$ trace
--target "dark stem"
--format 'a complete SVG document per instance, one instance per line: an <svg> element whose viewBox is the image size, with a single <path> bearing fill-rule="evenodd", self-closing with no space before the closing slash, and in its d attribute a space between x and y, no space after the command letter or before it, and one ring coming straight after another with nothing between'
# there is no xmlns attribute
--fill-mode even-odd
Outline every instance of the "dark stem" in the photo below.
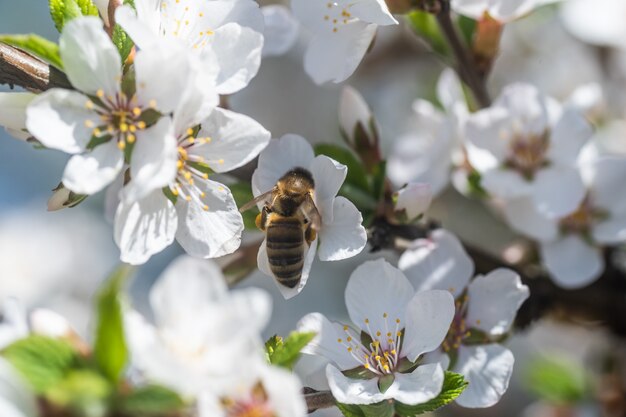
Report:
<svg viewBox="0 0 626 417"><path fill-rule="evenodd" d="M64 73L33 56L27 53L0 42L0 84L7 84L12 88L15 86L19 86L34 92L41 92L54 87L72 88Z"/></svg>
<svg viewBox="0 0 626 417"><path fill-rule="evenodd" d="M471 90L477 102L481 108L489 107L491 101L486 88L485 78L480 75L479 71L468 50L463 43L451 18L449 0L441 0L439 13L435 14L442 32L446 38L455 56L457 63L457 72L461 78Z"/></svg>
<svg viewBox="0 0 626 417"><path fill-rule="evenodd" d="M304 397L307 405L308 413L311 413L319 409L325 408L329 408L335 406L335 400L330 391L317 391L311 388L306 387L304 390Z"/></svg>

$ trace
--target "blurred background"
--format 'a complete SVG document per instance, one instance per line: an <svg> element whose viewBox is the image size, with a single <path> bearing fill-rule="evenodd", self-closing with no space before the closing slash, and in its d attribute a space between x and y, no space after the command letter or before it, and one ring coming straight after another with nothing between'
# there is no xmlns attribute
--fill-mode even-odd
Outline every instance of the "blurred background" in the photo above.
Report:
<svg viewBox="0 0 626 417"><path fill-rule="evenodd" d="M46 202L61 177L67 156L57 151L39 150L0 131L0 299L8 295L20 298L29 308L45 306L62 313L88 338L90 330L91 298L101 282L117 264L119 253L113 241L112 227L103 217L103 194L91 197L77 207L55 212L46 212ZM516 356L516 368L509 390L498 405L490 409L473 411L453 406L444 409L440 415L457 416L516 416L539 417L600 416L592 386L608 383L614 375L605 371L616 354L625 350L620 342L591 323L561 324L545 319L507 341ZM622 81L626 73L615 70L607 71L607 61L602 48L591 47L573 38L563 27L557 7L546 7L533 15L505 27L501 55L496 62L489 88L496 95L502 86L513 81L530 81L555 98L566 99L579 85L602 81L608 91L617 92L614 104L625 98ZM254 117L277 137L287 133L298 133L313 142L340 142L337 114L341 85L316 86L303 71L302 56L307 34L302 32L300 41L286 56L264 59L260 72L247 89L229 98L234 110ZM381 129L384 151L398 137L411 128L412 102L417 98L434 99L435 83L444 65L407 27L380 27L374 47L356 73L347 81L362 93L371 107ZM273 318L265 335L288 334L305 313L319 311L337 320L346 319L343 291L350 273L364 260L379 256L366 252L350 260L333 263L316 262L307 287L298 298L285 301L269 278L256 272L239 286L258 286L268 290L274 298ZM518 238L480 203L464 198L450 186L435 202L428 213L465 240L494 253L498 253ZM56 41L59 35L52 24L45 0L0 0L0 33L35 33ZM131 287L134 304L149 315L147 296L150 286L170 260L183 252L175 244L139 268ZM536 394L538 384L549 382L555 375L565 375L571 382L571 392L563 393L563 398L571 398L570 404L557 406L542 394L541 402ZM305 382L315 387L318 363L305 357L297 368ZM547 363L558 371L551 376L537 375L538 369L548 369ZM339 416L338 411L326 410L315 413L320 416ZM623 395L602 400L624 402ZM392 253L384 253L392 262L397 257ZM8 91L8 86L0 86L0 91ZM615 106L612 111L619 112L622 106ZM601 390L608 396L613 390Z"/></svg>

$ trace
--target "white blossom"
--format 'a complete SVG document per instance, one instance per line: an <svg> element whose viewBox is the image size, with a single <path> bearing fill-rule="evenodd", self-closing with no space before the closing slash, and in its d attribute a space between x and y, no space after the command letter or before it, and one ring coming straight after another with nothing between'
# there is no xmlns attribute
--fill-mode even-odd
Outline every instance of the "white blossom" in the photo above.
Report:
<svg viewBox="0 0 626 417"><path fill-rule="evenodd" d="M131 364L146 381L156 382L172 388L183 394L194 396L211 387L216 378L242 374L246 372L245 362L255 355L262 355L260 333L270 317L271 302L269 296L263 291L250 288L229 293L223 276L218 266L213 262L182 256L170 264L150 291L150 303L156 324L150 324L138 312L131 310L125 311L125 330L131 356Z"/></svg>
<svg viewBox="0 0 626 417"><path fill-rule="evenodd" d="M265 22L264 35L263 56L278 56L287 53L294 45L298 39L299 31L299 26L298 22L287 7L279 4L272 4L261 8Z"/></svg>
<svg viewBox="0 0 626 417"><path fill-rule="evenodd" d="M255 197L271 190L282 176L294 167L300 167L310 171L314 180L315 189L313 199L321 218L321 226L317 233L317 237L306 250L304 265L300 282L296 288L291 289L277 283L280 291L288 299L301 292L307 281L312 263L316 253L322 261L337 261L355 256L363 250L367 240L366 231L362 224L362 215L353 203L337 194L347 175L347 167L324 155L315 156L312 146L303 137L289 134L272 141L260 155L258 165L252 176L252 190ZM272 276L267 255L265 239L258 253L258 267L263 273Z"/></svg>
<svg viewBox="0 0 626 417"><path fill-rule="evenodd" d="M554 100L544 96L534 87L526 84L514 84L505 88L500 96L491 107L470 115L465 127L466 136L472 147L467 148L469 162L481 175L481 185L494 197L506 200L526 196L530 197L536 209L553 219L573 212L584 198L584 186L575 163L581 149L592 133L592 127L576 108L563 108ZM473 152L473 148L481 152Z"/></svg>
<svg viewBox="0 0 626 417"><path fill-rule="evenodd" d="M475 19L481 19L486 12L493 18L502 22L508 22L519 18L528 14L535 9L543 5L556 2L561 0L451 0L451 8L458 13L462 14Z"/></svg>
<svg viewBox="0 0 626 417"><path fill-rule="evenodd" d="M415 241L412 247L403 253L398 264L419 292L436 289L449 291L455 298L455 315L439 352L430 355L426 360L440 362L446 368L464 375L469 384L467 388L456 400L459 405L472 408L488 407L496 404L507 389L513 368L514 356L509 350L497 343L498 339L508 333L519 308L529 295L528 287L522 284L519 276L511 270L500 268L485 276L479 275L470 282L475 267L455 236L442 229L434 232L429 238Z"/></svg>
<svg viewBox="0 0 626 417"><path fill-rule="evenodd" d="M595 45L616 47L622 49L626 48L626 3L620 0L596 0L592 2L584 0L569 0L563 3L561 10L561 17L566 28L575 36L584 41Z"/></svg>
<svg viewBox="0 0 626 417"><path fill-rule="evenodd" d="M36 96L34 93L22 92L20 93L0 93L0 109L3 109L0 113L0 126L4 126L7 132L18 139L26 140L31 136L26 130L26 108Z"/></svg>
<svg viewBox="0 0 626 417"><path fill-rule="evenodd" d="M305 53L304 64L305 70L315 83L320 84L328 82L340 83L352 75L363 58L373 40L379 25L393 25L398 23L389 11L383 0L363 0L359 1L343 0L292 0L291 5L295 17L312 32L312 39Z"/></svg>
<svg viewBox="0 0 626 417"><path fill-rule="evenodd" d="M395 210L404 210L409 220L412 220L423 214L429 207L432 200L432 193L429 185L420 183L409 183L396 193L396 199Z"/></svg>
<svg viewBox="0 0 626 417"><path fill-rule="evenodd" d="M401 272L382 259L363 263L353 272L346 288L345 297L347 310L353 325L332 322L317 312L303 317L298 326L299 331L314 331L318 334L302 352L322 356L329 360L326 372L331 391L338 402L349 404L372 404L391 398L408 405L421 404L437 396L441 391L444 377L443 370L439 363L420 364L412 372L402 372L404 365L415 362L425 354L436 350L443 341L454 314L453 298L448 292L439 290L416 292L413 287ZM350 371L360 370L366 378L350 378ZM380 388L381 381L393 380L386 390ZM371 338L370 344L363 342L363 332Z"/></svg>
<svg viewBox="0 0 626 417"><path fill-rule="evenodd" d="M356 139L356 133L355 129L360 125L369 143L373 145L376 133L372 128L376 129L376 126L371 126L375 121L368 105L362 96L357 90L350 86L346 86L342 90L339 107L339 121L340 127L347 138L353 146L359 146Z"/></svg>

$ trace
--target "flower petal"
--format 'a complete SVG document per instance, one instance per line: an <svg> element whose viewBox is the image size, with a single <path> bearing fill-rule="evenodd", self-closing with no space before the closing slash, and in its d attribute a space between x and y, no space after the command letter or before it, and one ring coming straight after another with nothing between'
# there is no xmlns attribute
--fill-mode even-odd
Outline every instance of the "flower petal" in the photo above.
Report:
<svg viewBox="0 0 626 417"><path fill-rule="evenodd" d="M355 368L361 365L347 350L338 340L345 337L345 333L341 324L331 322L323 315L319 313L310 313L305 316L299 321L297 326L298 332L312 332L316 333L315 338L301 351L303 353L322 356L330 361L342 370L347 370Z"/></svg>
<svg viewBox="0 0 626 417"><path fill-rule="evenodd" d="M477 328L492 336L499 336L508 332L520 307L529 296L529 290L527 286L523 285L518 274L509 269L501 268L495 270L484 276L478 276L469 284L468 291L469 303L466 318L468 328Z"/></svg>
<svg viewBox="0 0 626 417"><path fill-rule="evenodd" d="M335 32L329 27L323 32L315 36L310 43L305 53L304 66L307 73L315 83L320 84L328 82L340 83L352 75L363 58L375 36L377 25L359 21L355 21L339 26Z"/></svg>
<svg viewBox="0 0 626 417"><path fill-rule="evenodd" d="M161 22L160 8L161 0L136 0L135 5L136 11L131 7L127 5L123 5L117 8L115 14L116 23L120 25L138 47L142 49L153 47L158 42L159 38L158 30Z"/></svg>
<svg viewBox="0 0 626 417"><path fill-rule="evenodd" d="M443 341L449 329L455 313L455 306L454 299L449 291L441 290L429 290L416 293L411 299L406 310L406 324L402 352L409 360L414 361L418 359L420 355L433 351L438 348Z"/></svg>
<svg viewBox="0 0 626 417"><path fill-rule="evenodd" d="M317 237L309 246L305 245L304 263L301 276L300 281L294 289L280 284L275 278L274 282L285 299L289 299L297 295L302 291L308 280L313 261L314 261L317 250L318 242ZM274 276L271 272L269 275ZM267 255L265 260L267 263Z"/></svg>
<svg viewBox="0 0 626 417"><path fill-rule="evenodd" d="M395 210L404 210L409 220L413 220L427 211L431 203L432 199L432 193L430 185L426 183L417 183L411 182L397 192L397 200L395 206Z"/></svg>
<svg viewBox="0 0 626 417"><path fill-rule="evenodd" d="M333 210L334 217L332 223L329 224L325 223L319 232L320 241L319 252L319 258L323 261L333 261L345 259L355 256L362 251L367 242L367 233L362 224L363 219L361 214L353 203L343 197L339 196L334 199Z"/></svg>
<svg viewBox="0 0 626 417"><path fill-rule="evenodd" d="M349 13L362 21L379 25L395 25L399 23L390 12L384 0L358 0L349 2Z"/></svg>
<svg viewBox="0 0 626 417"><path fill-rule="evenodd" d="M499 163L504 162L508 156L510 143L512 136L509 132L510 128L510 113L505 107L493 107L479 111L469 116L465 126L465 132L467 140L474 146L479 149L488 151Z"/></svg>
<svg viewBox="0 0 626 417"><path fill-rule="evenodd" d="M593 225L592 230L592 236L595 241L602 244L615 245L626 241L626 215L612 217Z"/></svg>
<svg viewBox="0 0 626 417"><path fill-rule="evenodd" d="M97 146L93 150L86 153L72 156L68 162L64 172L62 181L65 187L78 194L82 194L91 195L101 190L114 181L124 164L124 157L122 152L118 149L116 141L112 140L104 144Z"/></svg>
<svg viewBox="0 0 626 417"><path fill-rule="evenodd" d="M582 113L576 109L570 108L564 110L556 125L552 128L550 136L550 142L547 154L547 157L551 160L561 164L565 164L574 165L583 146L593 134L593 128Z"/></svg>
<svg viewBox="0 0 626 417"><path fill-rule="evenodd" d="M523 83L515 83L509 85L504 88L501 94L494 103L494 106L506 108L509 114L510 133L516 135L521 135L524 137L542 135L549 128L548 107L548 100L535 86Z"/></svg>
<svg viewBox="0 0 626 417"><path fill-rule="evenodd" d="M121 251L121 261L135 265L145 263L151 256L161 251L173 242L177 226L177 215L174 206L163 194L161 190L156 190L145 198L130 204L120 203L116 212L114 230L115 241Z"/></svg>
<svg viewBox="0 0 626 417"><path fill-rule="evenodd" d="M0 113L0 125L10 129L21 130L26 128L26 110L29 105L37 96L33 93L25 92L20 93L16 92L10 92L6 93L0 93L0 108L3 110Z"/></svg>
<svg viewBox="0 0 626 417"><path fill-rule="evenodd" d="M474 263L464 249L458 238L450 232L444 229L437 229L431 233L429 239L421 239L414 242L401 256L397 266L403 271L409 280L418 291L434 289L449 290L456 299L465 289L474 272Z"/></svg>
<svg viewBox="0 0 626 417"><path fill-rule="evenodd" d="M335 202L335 198L347 175L347 167L344 165L324 155L317 155L309 167L315 182L315 190L314 199L321 216L323 224L330 224L334 221L333 214L333 209Z"/></svg>
<svg viewBox="0 0 626 417"><path fill-rule="evenodd" d="M417 367L413 372L406 374L396 373L394 382L386 394L392 397L403 404L412 405L422 404L438 396L442 390L444 379L444 372L440 363L433 363L431 364L424 364Z"/></svg>
<svg viewBox="0 0 626 417"><path fill-rule="evenodd" d="M40 415L35 395L30 387L24 381L9 361L0 357L0 414L4 417L35 417Z"/></svg>
<svg viewBox="0 0 626 417"><path fill-rule="evenodd" d="M576 210L583 199L585 195L585 188L578 170L573 167L554 165L538 171L532 184L532 194L538 211L549 218L557 218L565 216Z"/></svg>
<svg viewBox="0 0 626 417"><path fill-rule="evenodd" d="M611 215L620 216L626 214L626 193L623 192L624 178L626 178L626 158L619 156L604 156L595 159L587 166L582 169L583 177L590 188L590 200L594 207L609 211Z"/></svg>
<svg viewBox="0 0 626 417"><path fill-rule="evenodd" d="M332 394L336 401L345 404L357 404L362 405L373 404L384 400L391 397L381 393L378 387L378 380L375 378L367 380L361 379L352 379L345 376L336 368L330 364L326 367L326 374Z"/></svg>
<svg viewBox="0 0 626 417"><path fill-rule="evenodd" d="M253 119L247 116L227 110L216 108L209 117L202 121L198 137L211 137L211 142L204 145L190 147L189 153L195 155L202 156L212 170L219 173L231 171L244 165L256 157L269 143L271 135L266 129Z"/></svg>
<svg viewBox="0 0 626 417"><path fill-rule="evenodd" d="M142 198L154 191L173 183L177 173L177 166L178 156L177 143L173 133L172 120L168 117L160 119L156 124L145 130L141 130L136 133L137 141L134 147L130 163L131 181L123 189L121 197L131 202Z"/></svg>
<svg viewBox="0 0 626 417"><path fill-rule="evenodd" d="M502 168L497 168L486 171L482 174L481 183L482 187L495 197L506 199L519 198L531 194L533 189L532 184L524 178L516 171L509 169Z"/></svg>
<svg viewBox="0 0 626 417"><path fill-rule="evenodd" d="M360 123L365 130L369 139L372 135L369 123L373 120L371 111L367 103L361 94L354 88L350 86L345 86L342 90L340 99L339 110L339 122L342 130L353 144L355 141L354 135L356 126Z"/></svg>
<svg viewBox="0 0 626 417"><path fill-rule="evenodd" d="M79 90L93 96L101 88L106 96L115 96L120 90L122 71L121 59L118 51L104 30L102 20L96 17L87 16L70 20L64 27L59 42L61 56L67 76L73 86Z"/></svg>
<svg viewBox="0 0 626 417"><path fill-rule="evenodd" d="M243 228L243 221L230 190L220 183L209 180L200 180L195 183L198 190L206 194L202 202L208 206L206 212L198 201L187 202L180 198L176 205L179 217L179 226L176 234L176 238L186 252L193 256L205 258L212 258L222 256L234 252L240 245Z"/></svg>
<svg viewBox="0 0 626 417"><path fill-rule="evenodd" d="M267 146L260 154L257 168L253 174L252 179L252 186L254 195L257 196L270 190L274 187L276 183L286 172L295 167L308 168L315 157L313 149L306 139L298 135L288 134L279 139L271 140Z"/></svg>
<svg viewBox="0 0 626 417"><path fill-rule="evenodd" d="M260 362L261 368L259 372L261 377L261 381L268 396L268 401L272 410L276 417L304 417L308 414L306 404L302 395L302 385L298 377L289 371Z"/></svg>
<svg viewBox="0 0 626 417"><path fill-rule="evenodd" d="M597 279L601 274L605 267L604 261L601 253L599 249L590 245L577 235L568 235L557 241L548 243L541 243L540 250L543 262L546 268L550 273L553 279L560 287L568 289L574 289L584 287Z"/></svg>
<svg viewBox="0 0 626 417"><path fill-rule="evenodd" d="M437 98L446 110L448 112L452 112L457 103L461 103L465 106L466 101L461 82L455 71L451 68L446 68L441 74L437 83Z"/></svg>
<svg viewBox="0 0 626 417"><path fill-rule="evenodd" d="M489 407L497 403L508 388L509 381L513 370L514 360L513 354L507 349L497 344L469 346L463 346L459 349L457 362L454 368L454 372L461 373L470 384L456 400L457 404L470 408L482 408Z"/></svg>
<svg viewBox="0 0 626 417"><path fill-rule="evenodd" d="M218 28L228 23L234 23L251 29L262 34L264 30L264 21L263 16L258 4L254 1L245 0L243 1L219 0L215 1L204 2L205 9L203 19L199 20L204 27L214 28Z"/></svg>
<svg viewBox="0 0 626 417"><path fill-rule="evenodd" d="M545 241L553 240L557 238L559 231L557 219L551 219L543 215L538 211L534 201L531 197L521 197L506 201L503 207L503 213L507 221L511 226L515 230L534 239Z"/></svg>
<svg viewBox="0 0 626 417"><path fill-rule="evenodd" d="M92 128L86 127L97 120L98 116L95 112L86 109L87 97L77 92L54 88L39 95L31 102L26 111L26 126L29 132L46 147L60 150L67 153L73 154L81 152L85 149L92 136Z"/></svg>
<svg viewBox="0 0 626 417"><path fill-rule="evenodd" d="M279 56L284 54L290 50L297 40L299 31L299 26L298 22L293 16L288 8L282 5L275 4L262 7L261 10L263 14L265 22L264 39L263 56Z"/></svg>
<svg viewBox="0 0 626 417"><path fill-rule="evenodd" d="M398 319L404 324L406 308L415 293L413 288L402 272L381 258L373 261L368 261L357 267L350 277L345 292L346 307L351 320L359 328L367 333L379 331L387 333L386 327L389 323L393 323Z"/></svg>

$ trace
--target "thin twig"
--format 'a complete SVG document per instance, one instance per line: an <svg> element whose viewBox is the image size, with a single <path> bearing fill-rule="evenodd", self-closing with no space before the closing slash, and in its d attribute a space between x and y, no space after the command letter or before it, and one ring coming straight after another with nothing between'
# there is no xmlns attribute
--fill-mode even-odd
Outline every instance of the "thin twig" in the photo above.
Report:
<svg viewBox="0 0 626 417"><path fill-rule="evenodd" d="M308 413L311 413L319 409L332 407L336 405L335 399L330 391L317 391L313 389L309 388L304 388L304 397L307 405Z"/></svg>
<svg viewBox="0 0 626 417"><path fill-rule="evenodd" d="M457 71L461 77L471 90L477 102L481 108L489 107L491 101L487 91L484 77L481 76L467 49L463 43L451 18L449 0L440 0L441 7L439 12L436 17L442 32L446 38L457 60Z"/></svg>
<svg viewBox="0 0 626 417"><path fill-rule="evenodd" d="M64 73L33 56L16 48L0 42L0 84L7 84L12 87L19 86L34 92L39 92L47 90L54 87L72 88Z"/></svg>

